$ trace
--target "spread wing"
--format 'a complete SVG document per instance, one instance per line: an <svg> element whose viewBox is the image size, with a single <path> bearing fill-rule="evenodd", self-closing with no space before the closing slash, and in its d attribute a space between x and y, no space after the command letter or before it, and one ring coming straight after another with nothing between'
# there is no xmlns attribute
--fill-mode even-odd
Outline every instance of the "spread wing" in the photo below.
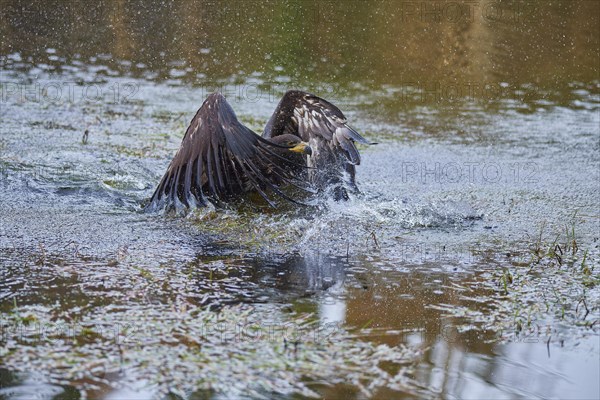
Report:
<svg viewBox="0 0 600 400"><path fill-rule="evenodd" d="M269 121L263 133L263 137L268 138L274 137L284 134L294 134L301 137L303 141L310 143L313 148L313 158L320 157L330 163L333 156L344 155L349 168L354 172L354 166L360 164L360 155L354 143L372 144L347 124L347 119L335 105L323 99L308 93L296 90L292 90L285 93ZM315 162L318 167L320 162Z"/></svg>
<svg viewBox="0 0 600 400"><path fill-rule="evenodd" d="M148 207L152 210L164 207L177 209L207 205L207 198L217 203L250 190L256 190L272 207L274 204L265 192L266 188L289 200L294 201L278 189L278 184L291 182L294 178L285 167L286 161L274 151L278 148L286 148L262 138L238 121L233 110L220 93L212 93L204 102L192 120L185 134L180 147L154 193Z"/></svg>

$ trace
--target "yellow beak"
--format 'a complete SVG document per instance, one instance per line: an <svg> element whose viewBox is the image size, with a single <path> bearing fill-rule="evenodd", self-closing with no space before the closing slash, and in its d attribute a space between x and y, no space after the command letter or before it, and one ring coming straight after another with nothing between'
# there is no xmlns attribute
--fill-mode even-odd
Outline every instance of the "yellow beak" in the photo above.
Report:
<svg viewBox="0 0 600 400"><path fill-rule="evenodd" d="M312 150L308 143L306 142L300 142L295 146L291 148L290 147L290 151L298 153L310 155L312 154Z"/></svg>

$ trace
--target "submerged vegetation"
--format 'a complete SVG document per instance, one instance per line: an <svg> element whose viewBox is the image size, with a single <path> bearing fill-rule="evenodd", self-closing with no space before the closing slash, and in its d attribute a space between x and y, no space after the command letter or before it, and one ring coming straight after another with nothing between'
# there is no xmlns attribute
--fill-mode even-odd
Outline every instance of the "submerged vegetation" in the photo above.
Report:
<svg viewBox="0 0 600 400"><path fill-rule="evenodd" d="M4 367L14 371L37 371L51 384L76 386L84 398L94 398L108 389L131 388L149 393L187 397L192 393L223 393L256 397L299 394L308 397L319 397L330 387L343 384L354 388L363 396L371 396L383 390L414 396L433 395L415 376L415 369L431 346L439 340L456 340L442 331L432 341L410 346L403 341L392 343L364 340L375 333L391 339L404 335L398 327L382 329L372 317L355 326L323 321L315 311L304 309L301 293L312 288L312 296L321 297L318 287L300 285L298 295L286 296L282 304L261 301L266 293L254 282L256 273L290 273L280 267L273 270L258 262L256 271L245 257L272 259L276 256L267 250L286 248L310 231L309 225L291 227L286 215L251 217L241 212L211 210L197 213L188 218L201 231L218 235L212 245L234 248L236 257L205 256L184 268L140 266L129 256L118 257L119 275L128 276L130 295L115 298L110 305L96 306L94 300L82 307L66 308L37 304L19 304L15 298L11 307L5 308L0 319L0 354ZM425 307L441 312L440 316L453 318L454 335L476 336L489 343L546 343L549 353L551 343L575 343L576 339L600 333L600 279L596 251L582 251L573 227L549 241L543 227L533 243L516 243L507 255L504 249L474 255L476 259L499 260L507 256L511 262L492 267L478 267L473 275L459 282L461 301L457 304L432 303ZM55 265L55 258L41 248L36 263ZM350 282L355 281L366 288L372 283L348 276ZM356 262L348 261L347 271L356 270ZM376 249L383 252L388 241L384 240ZM258 224L267 228L258 233L252 228Z"/></svg>
<svg viewBox="0 0 600 400"><path fill-rule="evenodd" d="M484 313L467 306L459 307L447 307L433 306L450 316L466 318L470 321L462 326L462 330L489 331L496 333L493 341L506 342L524 342L537 343L542 340L547 343L554 342L564 344L566 337L572 343L583 337L596 336L600 333L600 271L599 249L596 238L594 248L584 250L579 247L575 231L576 222L557 234L550 234L544 223L531 243L527 241L514 244L505 255L510 260L508 265L503 265L481 272L469 285L471 289L486 288L490 293Z"/></svg>
<svg viewBox="0 0 600 400"><path fill-rule="evenodd" d="M314 389L327 385L343 384L354 385L366 396L383 387L393 390L414 394L423 389L409 376L423 349L411 349L403 345L391 346L352 339L348 332L336 324L320 325L312 315L294 312L282 314L275 306L226 305L217 311L210 311L185 301L178 301L172 304L150 305L136 308L135 312L117 307L103 310L91 310L73 319L56 316L48 308L31 306L19 307L4 315L2 322L2 347L0 351L4 366L23 372L36 371L45 375L45 379L55 384L75 384L83 395L94 398L108 387L135 387L140 390L163 394L169 393L185 397L193 392L203 391L226 393L231 396L245 395L261 397L270 394L300 394L310 397L320 397Z"/></svg>

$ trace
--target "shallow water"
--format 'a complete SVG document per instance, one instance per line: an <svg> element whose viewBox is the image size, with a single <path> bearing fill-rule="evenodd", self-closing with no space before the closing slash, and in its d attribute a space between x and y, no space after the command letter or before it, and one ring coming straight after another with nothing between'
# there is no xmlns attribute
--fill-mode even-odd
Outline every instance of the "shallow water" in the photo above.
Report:
<svg viewBox="0 0 600 400"><path fill-rule="evenodd" d="M0 398L282 397L469 398L598 398L600 311L599 281L600 173L600 80L598 73L598 4L593 2L511 3L380 2L375 6L324 3L170 4L149 8L142 4L100 3L96 6L67 2L45 8L10 2L0 14L1 160ZM340 204L323 198L315 206L297 208L281 201L281 209L200 210L185 217L141 212L176 150L189 120L208 93L221 89L244 123L260 132L282 93L291 87L309 90L338 104L358 131L379 145L364 147L357 177L362 194Z"/></svg>

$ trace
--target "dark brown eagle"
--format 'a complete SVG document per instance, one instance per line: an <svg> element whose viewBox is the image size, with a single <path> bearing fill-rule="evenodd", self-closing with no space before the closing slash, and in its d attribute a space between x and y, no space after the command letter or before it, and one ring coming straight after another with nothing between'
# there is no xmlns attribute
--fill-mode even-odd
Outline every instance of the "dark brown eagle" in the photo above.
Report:
<svg viewBox="0 0 600 400"><path fill-rule="evenodd" d="M233 110L221 93L210 94L195 115L186 131L180 147L154 193L148 207L152 209L181 209L205 206L210 202L217 205L231 201L248 192L257 192L269 205L276 207L272 194L297 203L288 189L294 187L310 192L331 190L337 199L348 198L347 190L356 191L355 176L355 166L360 164L360 155L354 143L371 144L347 124L347 120L337 107L326 100L305 92L293 90L285 93L267 124L261 137L238 121Z"/></svg>

